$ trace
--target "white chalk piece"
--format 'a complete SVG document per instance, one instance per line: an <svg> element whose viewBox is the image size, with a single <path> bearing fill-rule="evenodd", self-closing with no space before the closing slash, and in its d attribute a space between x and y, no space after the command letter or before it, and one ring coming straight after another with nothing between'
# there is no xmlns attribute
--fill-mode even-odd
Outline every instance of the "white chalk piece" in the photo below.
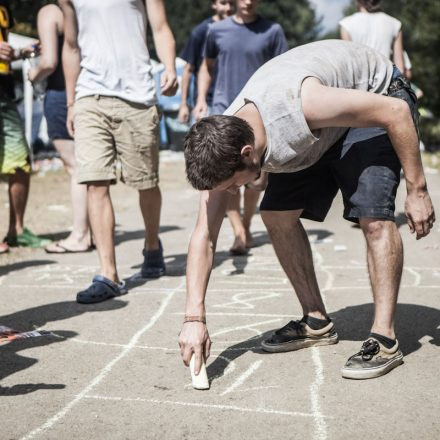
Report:
<svg viewBox="0 0 440 440"><path fill-rule="evenodd" d="M199 390L206 390L210 388L210 386L207 374L205 362L203 360L202 363L201 368L198 375L195 374L195 355L193 354L190 361L190 368L193 388Z"/></svg>

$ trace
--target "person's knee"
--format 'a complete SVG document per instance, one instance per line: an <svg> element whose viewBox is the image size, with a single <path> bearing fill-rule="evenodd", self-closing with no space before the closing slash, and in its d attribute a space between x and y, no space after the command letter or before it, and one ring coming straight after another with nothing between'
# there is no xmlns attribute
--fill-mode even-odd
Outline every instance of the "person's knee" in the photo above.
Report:
<svg viewBox="0 0 440 440"><path fill-rule="evenodd" d="M87 185L87 191L89 195L89 196L96 197L104 197L108 195L109 195L109 185L110 185L109 181L95 181L93 182L88 182Z"/></svg>
<svg viewBox="0 0 440 440"><path fill-rule="evenodd" d="M381 240L389 236L389 234L394 232L397 228L394 221L382 219L375 219L365 218L360 220L360 224L365 236L368 241L376 241Z"/></svg>

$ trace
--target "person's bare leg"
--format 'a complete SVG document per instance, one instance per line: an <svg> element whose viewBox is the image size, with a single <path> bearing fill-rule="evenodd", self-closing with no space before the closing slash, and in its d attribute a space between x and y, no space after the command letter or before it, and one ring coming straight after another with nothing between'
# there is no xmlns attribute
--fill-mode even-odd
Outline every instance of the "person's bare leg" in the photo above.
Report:
<svg viewBox="0 0 440 440"><path fill-rule="evenodd" d="M15 173L9 175L9 185L8 189L9 201L9 214L10 212L8 235L10 237L14 237L23 232L24 224L24 217L30 186L30 174L27 173L20 169L17 169Z"/></svg>
<svg viewBox="0 0 440 440"><path fill-rule="evenodd" d="M247 252L246 245L246 231L242 221L240 209L241 194L239 190L236 194L228 194L228 203L226 212L231 224L233 230L234 236L234 240L233 244L230 249L231 252L236 253L243 254Z"/></svg>
<svg viewBox="0 0 440 440"><path fill-rule="evenodd" d="M139 201L145 227L145 243L144 245L147 250L155 250L159 249L159 240L158 242L160 223L161 205L162 201L161 194L159 187L139 191Z"/></svg>
<svg viewBox="0 0 440 440"><path fill-rule="evenodd" d="M110 196L109 185L109 181L101 181L87 184L88 205L88 211L90 223L99 257L100 265L100 274L119 284L119 280L116 265L114 238L115 221L114 212Z"/></svg>
<svg viewBox="0 0 440 440"><path fill-rule="evenodd" d="M257 206L260 196L261 192L259 191L248 188L245 188L244 195L243 225L245 229L246 239L246 247L248 248L252 247L252 237L250 229L251 225L252 218L256 211Z"/></svg>
<svg viewBox="0 0 440 440"><path fill-rule="evenodd" d="M72 231L67 238L60 242L63 246L70 250L85 250L89 248L91 244L91 239L89 227L87 205L87 186L83 184L78 184L76 178L76 172L74 148L74 141L66 139L58 139L53 141L55 148L59 153L67 172L71 175L71 199L73 215L73 226Z"/></svg>
<svg viewBox="0 0 440 440"><path fill-rule="evenodd" d="M394 323L394 317L403 265L403 245L396 224L392 221L363 218L359 221L366 239L367 245L367 255L368 267L375 307L375 311L374 320L371 331L393 339L395 338Z"/></svg>
<svg viewBox="0 0 440 440"><path fill-rule="evenodd" d="M294 288L303 310L303 314L312 316L321 319L325 319L327 315L320 292L314 268L312 253L309 241L306 233L299 219L302 210L292 210L288 211L262 211L261 215L267 229L279 261L286 274Z"/></svg>

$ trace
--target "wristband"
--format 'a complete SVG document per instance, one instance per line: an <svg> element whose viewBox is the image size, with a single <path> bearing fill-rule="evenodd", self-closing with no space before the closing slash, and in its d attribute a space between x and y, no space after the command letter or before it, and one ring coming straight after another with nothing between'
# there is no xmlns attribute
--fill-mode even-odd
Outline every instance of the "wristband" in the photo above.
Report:
<svg viewBox="0 0 440 440"><path fill-rule="evenodd" d="M206 317L204 316L190 315L186 315L185 314L183 323L190 322L200 322L206 324Z"/></svg>

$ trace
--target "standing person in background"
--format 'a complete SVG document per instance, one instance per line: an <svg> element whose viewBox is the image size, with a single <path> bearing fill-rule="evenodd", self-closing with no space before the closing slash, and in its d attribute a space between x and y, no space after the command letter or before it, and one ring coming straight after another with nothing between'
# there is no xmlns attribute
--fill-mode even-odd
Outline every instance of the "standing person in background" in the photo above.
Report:
<svg viewBox="0 0 440 440"><path fill-rule="evenodd" d="M193 29L181 53L181 58L187 63L184 69L181 82L181 101L179 109L178 118L180 122L185 123L189 122L190 116L190 109L188 103L189 92L192 75L195 77L195 84L197 84L197 77L203 58L203 51L209 27L212 23L219 21L233 14L234 8L234 4L233 0L211 0L212 8L215 12L213 16L204 20ZM209 108L211 106L213 90L215 85L215 78L214 78L208 91L206 99Z"/></svg>
<svg viewBox="0 0 440 440"><path fill-rule="evenodd" d="M92 245L88 222L87 209L87 187L76 182L76 171L74 151L74 141L67 131L66 123L67 115L65 83L61 60L61 55L64 38L63 33L63 15L61 9L56 4L50 4L41 8L37 17L37 26L41 47L41 54L38 66L32 68L29 72L29 80L34 83L47 79L47 88L44 103L44 113L47 123L49 136L60 156L71 177L71 194L73 217L73 230L66 239L49 244L45 249L47 253L61 253L84 252L91 249Z"/></svg>
<svg viewBox="0 0 440 440"><path fill-rule="evenodd" d="M287 42L281 26L262 17L257 14L258 0L236 0L236 14L222 21L211 25L206 41L205 52L205 58L200 69L198 79L198 97L194 112L196 119L206 116L208 107L207 96L209 88L213 80L215 68L217 69L217 74L212 105L212 114L222 114L235 98L255 71L267 61L284 52L288 49ZM227 211L235 236L230 252L235 255L244 255L252 244L252 238L250 230L251 223L261 191L247 187L244 191L244 213L242 218L240 214L240 193L230 195Z"/></svg>
<svg viewBox="0 0 440 440"><path fill-rule="evenodd" d="M31 167L28 147L25 137L21 120L15 104L14 82L10 62L28 56L35 51L34 44L19 50L14 50L8 42L8 34L14 23L8 0L0 0L0 175L8 177L9 213L9 226L7 234L0 246L0 254L8 252L10 246L38 247L46 246L50 241L39 237L24 226L24 216L29 192Z"/></svg>
<svg viewBox="0 0 440 440"><path fill-rule="evenodd" d="M399 20L381 11L381 0L357 0L358 12L350 16L344 18L339 22L341 39L351 41L371 47L393 61L399 70L404 74L404 63L402 25Z"/></svg>
<svg viewBox="0 0 440 440"><path fill-rule="evenodd" d="M67 107L67 125L70 135L74 134L79 183L87 184L89 218L100 261L100 274L94 277L91 285L76 295L79 303L95 303L126 293L125 283L119 279L116 264L114 237L115 217L109 190L110 184L116 180L116 161L120 161L123 182L138 190L141 210L145 226L145 240L142 252L144 257L141 273L144 278L158 278L165 273L163 250L159 238L161 195L158 185L159 139L159 118L152 67L147 45L147 20L150 24L158 56L165 68L161 78L161 93L168 96L176 94L177 82L175 63L175 41L168 24L163 0L130 1L114 0L107 2L100 0L58 0L64 14L64 31L63 64L66 81Z"/></svg>

